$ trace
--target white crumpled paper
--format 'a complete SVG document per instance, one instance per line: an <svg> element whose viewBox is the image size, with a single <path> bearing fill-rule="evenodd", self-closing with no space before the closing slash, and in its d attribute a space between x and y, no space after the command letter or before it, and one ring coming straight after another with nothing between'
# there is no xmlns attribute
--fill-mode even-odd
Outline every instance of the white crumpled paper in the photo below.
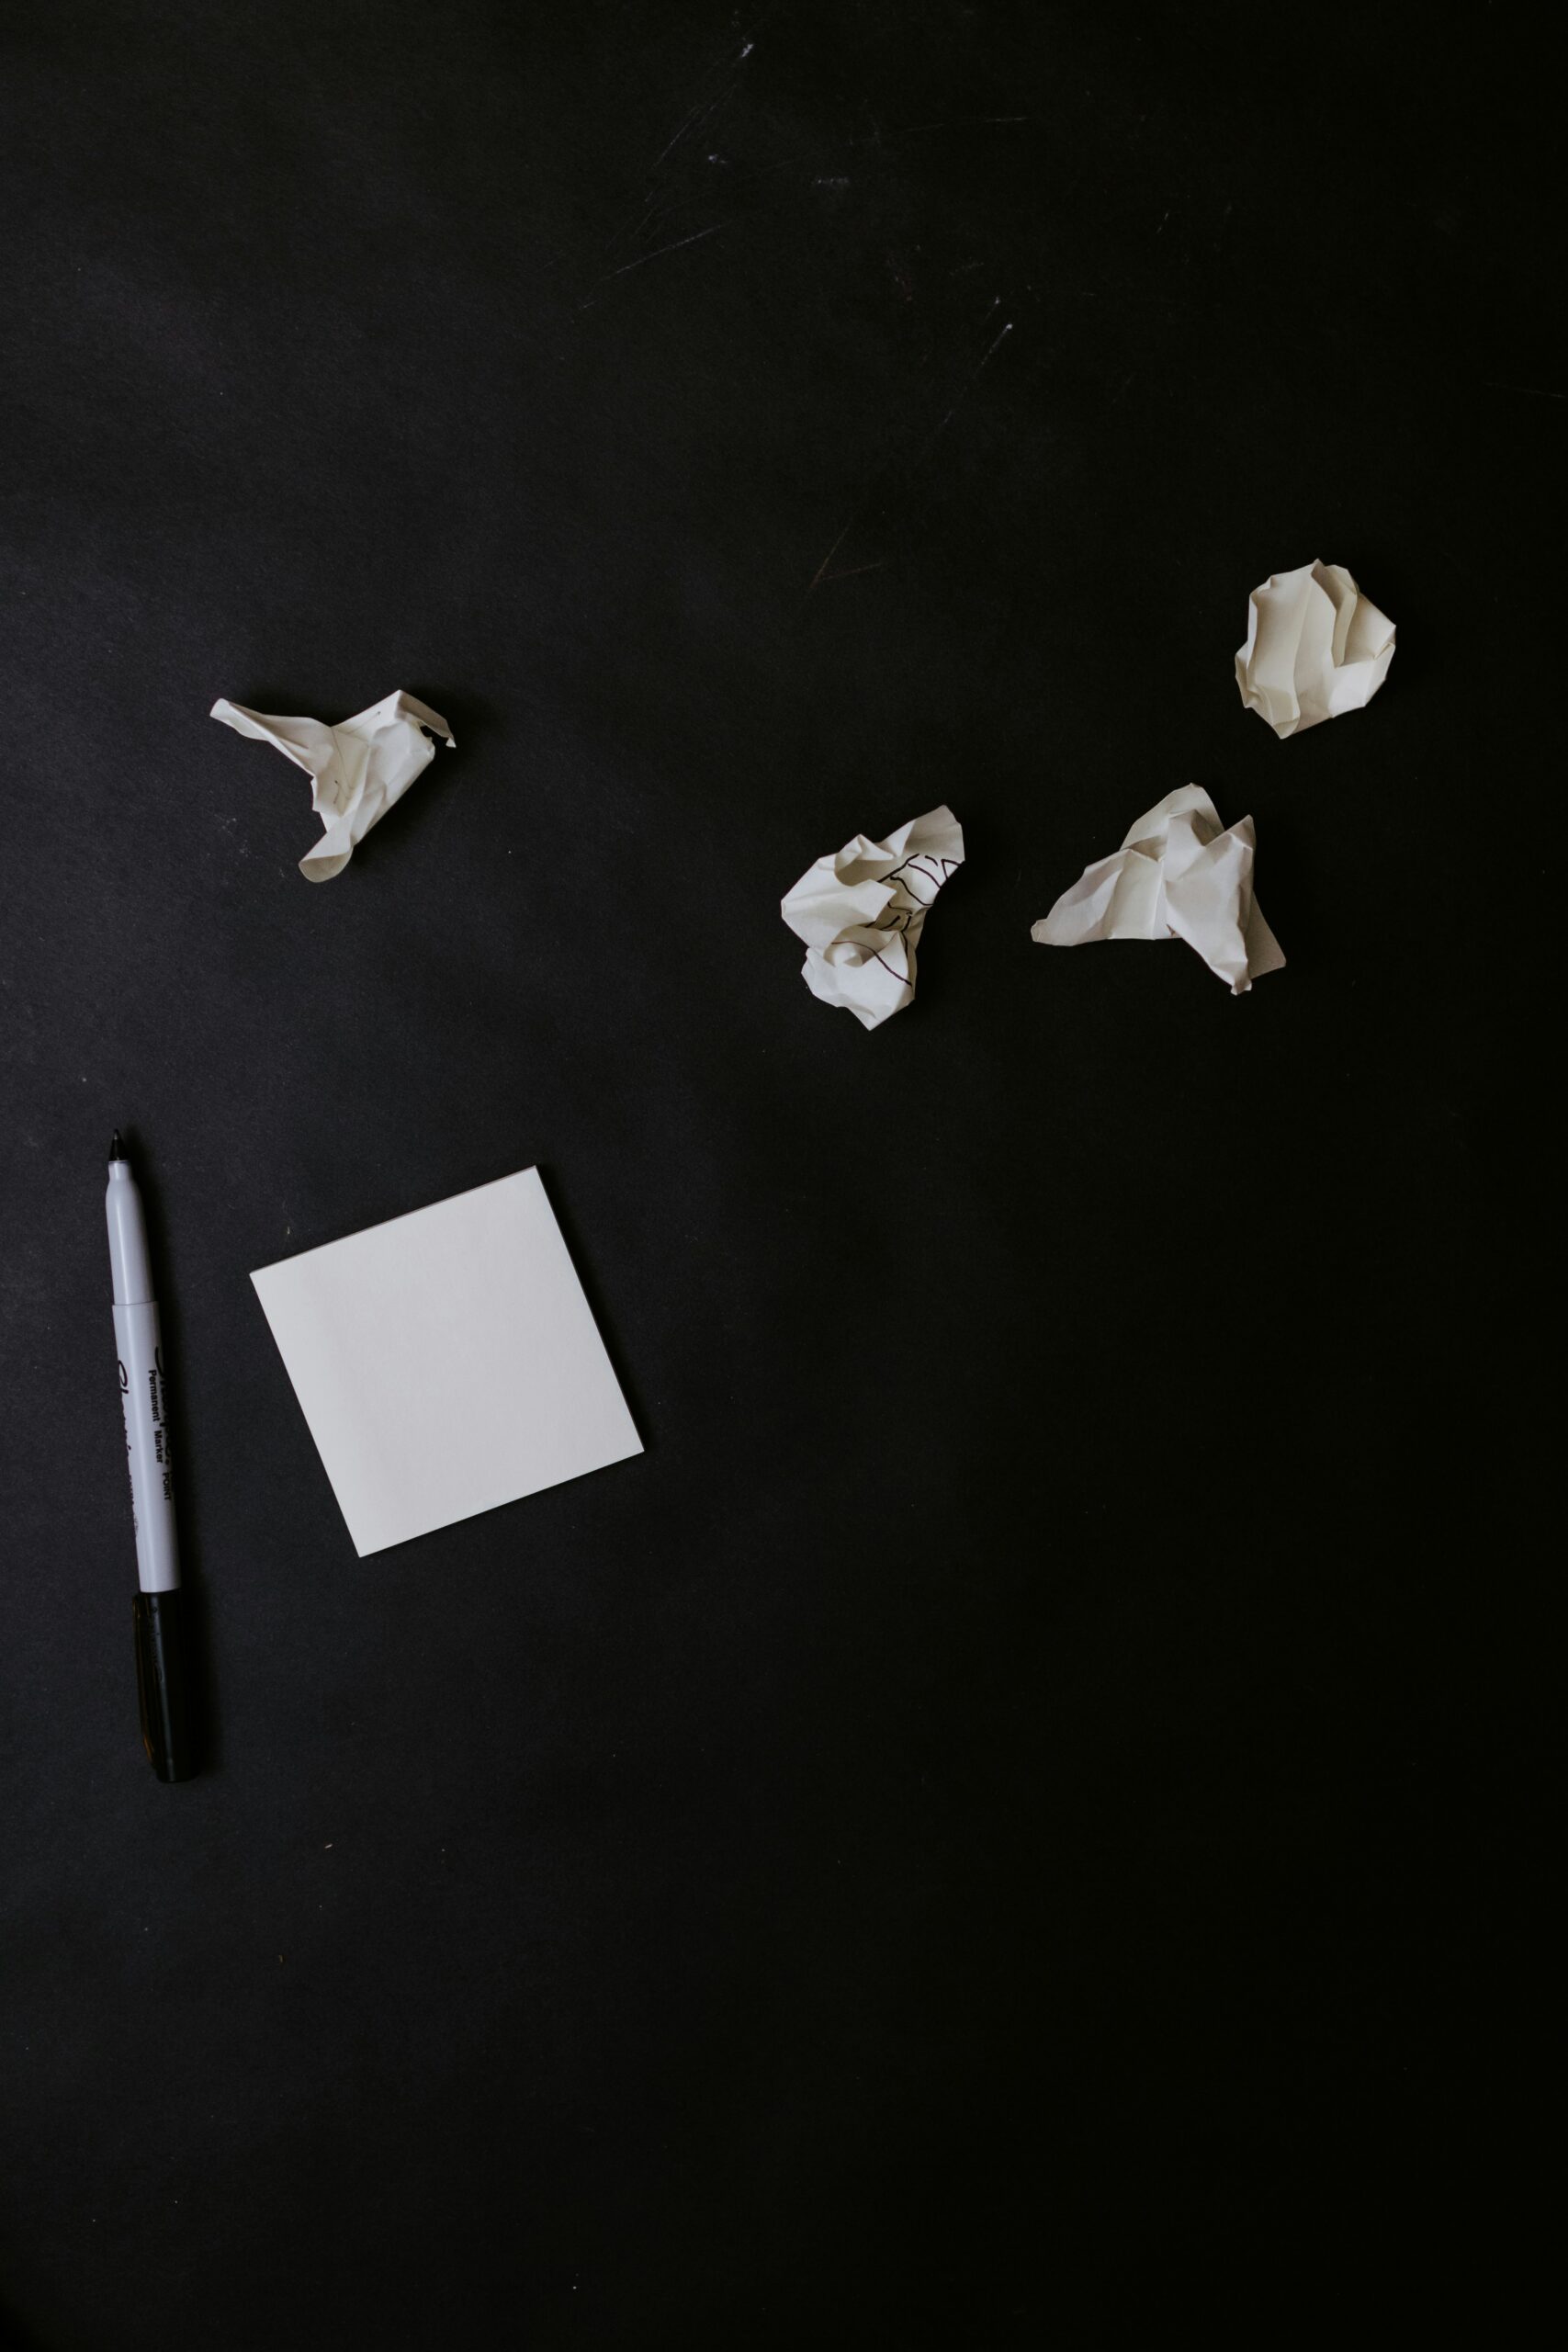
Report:
<svg viewBox="0 0 1568 2352"><path fill-rule="evenodd" d="M847 1008L870 1030L912 1001L916 985L916 950L927 914L942 885L964 858L962 828L944 805L908 822L880 843L858 834L836 854L820 857L780 902L784 921L807 946L802 974L813 994L831 1006Z"/></svg>
<svg viewBox="0 0 1568 2352"><path fill-rule="evenodd" d="M1254 831L1250 816L1224 831L1209 795L1191 784L1171 794L1135 821L1118 854L1092 865L1031 931L1033 941L1069 947L1102 939L1184 939L1236 995L1248 990L1254 978L1282 967L1286 960L1253 898Z"/></svg>
<svg viewBox="0 0 1568 2352"><path fill-rule="evenodd" d="M243 736L272 744L312 778L312 805L325 827L324 838L299 861L299 870L310 881L324 882L340 873L365 835L402 796L434 756L433 734L455 748L455 739L445 719L408 695L397 691L375 706L333 726L307 718L273 716L252 711L220 698L209 714Z"/></svg>
<svg viewBox="0 0 1568 2352"><path fill-rule="evenodd" d="M1235 655L1235 673L1244 704L1258 712L1282 740L1328 718L1365 706L1384 682L1394 651L1395 626L1362 594L1346 568L1318 562L1271 577L1250 594L1247 641Z"/></svg>

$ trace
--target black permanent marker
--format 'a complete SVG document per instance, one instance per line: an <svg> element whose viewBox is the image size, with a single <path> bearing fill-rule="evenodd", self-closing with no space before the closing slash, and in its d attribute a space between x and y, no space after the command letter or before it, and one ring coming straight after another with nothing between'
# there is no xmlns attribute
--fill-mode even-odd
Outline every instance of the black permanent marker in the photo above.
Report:
<svg viewBox="0 0 1568 2352"><path fill-rule="evenodd" d="M113 1309L140 1581L134 1605L135 1644L142 1739L160 1781L187 1779L194 1770L163 1354L141 1200L117 1130L112 1141L106 1204L114 1299Z"/></svg>

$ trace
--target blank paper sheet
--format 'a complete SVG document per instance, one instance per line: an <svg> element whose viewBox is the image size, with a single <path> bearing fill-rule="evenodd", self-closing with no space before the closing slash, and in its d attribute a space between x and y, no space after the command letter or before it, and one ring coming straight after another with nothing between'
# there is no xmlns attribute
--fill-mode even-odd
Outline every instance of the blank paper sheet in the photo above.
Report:
<svg viewBox="0 0 1568 2352"><path fill-rule="evenodd" d="M529 1169L253 1272L253 1281L357 1553L363 1556L641 1453L639 1440L537 1172Z"/></svg>

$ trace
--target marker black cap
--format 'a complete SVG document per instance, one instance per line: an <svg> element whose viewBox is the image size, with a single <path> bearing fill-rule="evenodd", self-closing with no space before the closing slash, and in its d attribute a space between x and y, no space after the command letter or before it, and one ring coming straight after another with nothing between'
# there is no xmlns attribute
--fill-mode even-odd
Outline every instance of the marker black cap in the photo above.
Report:
<svg viewBox="0 0 1568 2352"><path fill-rule="evenodd" d="M146 1751L160 1781L176 1781L191 1777L195 1770L192 1715L186 1664L186 1623L181 1589L152 1592L138 1591L134 1602L135 1645L141 1735Z"/></svg>

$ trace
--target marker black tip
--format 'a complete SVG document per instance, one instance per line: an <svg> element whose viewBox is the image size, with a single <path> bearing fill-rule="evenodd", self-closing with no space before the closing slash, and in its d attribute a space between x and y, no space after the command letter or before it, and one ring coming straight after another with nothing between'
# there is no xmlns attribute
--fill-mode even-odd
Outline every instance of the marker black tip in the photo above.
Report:
<svg viewBox="0 0 1568 2352"><path fill-rule="evenodd" d="M109 1157L111 1161L124 1160L124 1154L119 1131L116 1128L112 1137Z"/></svg>

